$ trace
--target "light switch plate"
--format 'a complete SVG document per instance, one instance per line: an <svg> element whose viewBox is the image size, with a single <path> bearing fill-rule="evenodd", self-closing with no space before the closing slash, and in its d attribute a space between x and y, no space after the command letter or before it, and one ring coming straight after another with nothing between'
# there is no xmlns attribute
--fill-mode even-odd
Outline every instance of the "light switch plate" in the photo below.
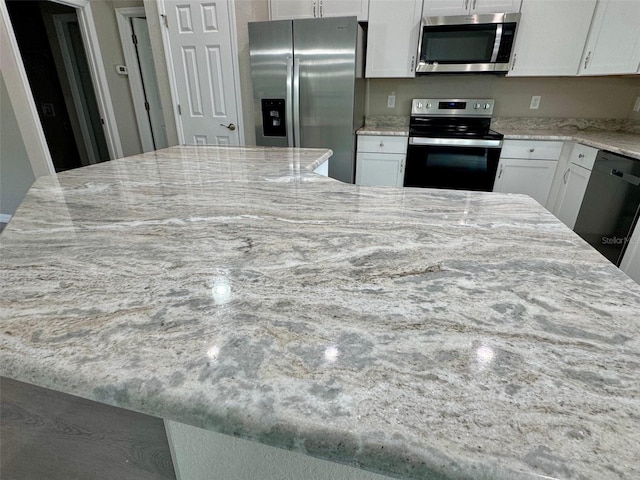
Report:
<svg viewBox="0 0 640 480"><path fill-rule="evenodd" d="M390 108L395 108L396 96L394 95L390 95L388 96L387 107Z"/></svg>
<svg viewBox="0 0 640 480"><path fill-rule="evenodd" d="M531 99L530 105L530 109L538 109L540 104L541 98L541 96L532 96Z"/></svg>
<svg viewBox="0 0 640 480"><path fill-rule="evenodd" d="M640 96L638 97L637 97L633 110L637 112L640 111Z"/></svg>

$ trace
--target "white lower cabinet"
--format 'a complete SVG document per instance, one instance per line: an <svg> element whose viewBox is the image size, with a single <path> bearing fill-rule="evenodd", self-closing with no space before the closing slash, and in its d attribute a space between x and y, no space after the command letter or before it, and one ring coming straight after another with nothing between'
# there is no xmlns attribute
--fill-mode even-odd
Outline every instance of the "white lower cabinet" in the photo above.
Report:
<svg viewBox="0 0 640 480"><path fill-rule="evenodd" d="M594 148L579 144L575 144L570 155L569 164L562 178L562 184L557 203L553 213L566 225L573 229L576 221L593 166L598 150Z"/></svg>
<svg viewBox="0 0 640 480"><path fill-rule="evenodd" d="M358 140L358 147L356 159L356 184L372 186L391 186L402 187L404 180L404 172L408 137L391 136L359 135Z"/></svg>
<svg viewBox="0 0 640 480"><path fill-rule="evenodd" d="M640 284L640 223L638 223L635 228L631 236L626 250L620 265L620 269L630 276L635 281Z"/></svg>
<svg viewBox="0 0 640 480"><path fill-rule="evenodd" d="M505 140L503 147L494 186L494 192L527 194L544 206L546 206L560 155L562 150L563 142L556 141Z"/></svg>

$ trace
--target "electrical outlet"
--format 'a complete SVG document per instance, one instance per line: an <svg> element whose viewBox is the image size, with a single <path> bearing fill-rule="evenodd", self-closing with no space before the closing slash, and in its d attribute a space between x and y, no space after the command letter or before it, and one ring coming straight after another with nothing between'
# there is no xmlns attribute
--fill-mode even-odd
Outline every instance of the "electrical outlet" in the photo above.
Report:
<svg viewBox="0 0 640 480"><path fill-rule="evenodd" d="M387 101L387 107L390 108L395 108L396 98L395 94L391 94L393 95L389 95Z"/></svg>
<svg viewBox="0 0 640 480"><path fill-rule="evenodd" d="M638 97L637 97L633 110L637 112L639 112L640 110L640 96Z"/></svg>
<svg viewBox="0 0 640 480"><path fill-rule="evenodd" d="M532 96L531 99L530 105L530 109L538 109L540 104L541 98L541 96Z"/></svg>

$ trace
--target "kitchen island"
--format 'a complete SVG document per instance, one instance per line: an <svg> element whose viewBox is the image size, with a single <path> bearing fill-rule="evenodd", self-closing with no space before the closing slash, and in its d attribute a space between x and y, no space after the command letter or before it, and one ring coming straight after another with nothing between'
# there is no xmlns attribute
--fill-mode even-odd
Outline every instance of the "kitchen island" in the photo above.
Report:
<svg viewBox="0 0 640 480"><path fill-rule="evenodd" d="M640 287L529 197L489 193L348 185L312 173L331 153L325 150L205 147L176 147L39 178L0 237L0 375L112 405L401 478L472 479L631 479L640 477Z"/></svg>

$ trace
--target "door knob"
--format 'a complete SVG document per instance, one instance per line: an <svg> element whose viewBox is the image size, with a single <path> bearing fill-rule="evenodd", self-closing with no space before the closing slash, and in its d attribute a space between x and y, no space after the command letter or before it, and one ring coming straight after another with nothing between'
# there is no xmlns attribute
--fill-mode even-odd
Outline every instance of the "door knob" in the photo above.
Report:
<svg viewBox="0 0 640 480"><path fill-rule="evenodd" d="M220 125L225 127L232 131L234 131L236 129L236 125L232 123L229 123L229 125L225 125L221 123Z"/></svg>

